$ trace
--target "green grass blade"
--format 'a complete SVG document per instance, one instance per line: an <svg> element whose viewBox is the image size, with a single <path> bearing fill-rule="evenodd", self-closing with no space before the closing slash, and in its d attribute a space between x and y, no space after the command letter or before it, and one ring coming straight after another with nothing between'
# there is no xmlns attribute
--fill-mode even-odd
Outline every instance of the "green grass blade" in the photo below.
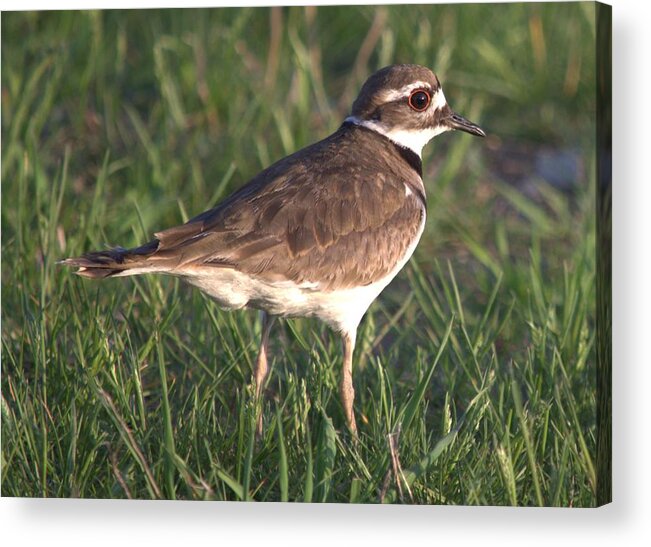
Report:
<svg viewBox="0 0 651 547"><path fill-rule="evenodd" d="M404 413L402 417L402 431L407 432L413 420L424 397L424 395L430 384L434 371L442 356L447 345L454 322L454 316L449 322L435 358L424 376L406 405Z"/></svg>
<svg viewBox="0 0 651 547"><path fill-rule="evenodd" d="M278 433L279 471L280 500L285 502L289 499L288 495L289 475L286 446L283 432L282 417L279 407L276 407L276 421Z"/></svg>
<svg viewBox="0 0 651 547"><path fill-rule="evenodd" d="M458 428L461 424L459 426L439 440L432 451L403 473L403 477L407 485L411 487L419 478L425 475L439 458L446 448L452 444L458 433ZM397 499L397 490L393 488L387 492L384 503L394 503Z"/></svg>
<svg viewBox="0 0 651 547"><path fill-rule="evenodd" d="M334 467L337 449L336 448L336 433L331 419L321 409L321 427L317 444L317 455L315 465L317 481L316 486L316 495L317 501L324 502L328 501L332 484Z"/></svg>

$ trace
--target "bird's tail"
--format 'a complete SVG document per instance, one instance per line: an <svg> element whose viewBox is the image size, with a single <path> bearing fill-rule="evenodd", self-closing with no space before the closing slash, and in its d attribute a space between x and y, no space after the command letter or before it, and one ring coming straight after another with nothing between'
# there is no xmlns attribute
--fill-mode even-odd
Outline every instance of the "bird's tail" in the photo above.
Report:
<svg viewBox="0 0 651 547"><path fill-rule="evenodd" d="M87 278L100 279L108 277L117 277L164 271L160 264L150 260L151 255L155 253L159 245L159 241L155 240L136 248L126 249L119 247L104 251L91 252L75 258L69 258L59 261L60 265L78 267L76 274Z"/></svg>

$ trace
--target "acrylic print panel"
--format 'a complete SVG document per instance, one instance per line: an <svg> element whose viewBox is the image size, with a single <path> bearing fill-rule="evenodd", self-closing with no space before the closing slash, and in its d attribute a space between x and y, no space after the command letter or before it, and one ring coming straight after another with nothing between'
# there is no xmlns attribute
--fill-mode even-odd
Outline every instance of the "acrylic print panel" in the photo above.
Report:
<svg viewBox="0 0 651 547"><path fill-rule="evenodd" d="M610 7L583 3L298 7L3 13L2 23L2 79L2 492L3 496L593 507L610 501ZM255 309L221 310L210 297L173 275L114 276L133 266L191 277L195 285L231 304L251 288L250 305L288 314L306 300L322 302L342 324L334 330L318 318L281 318L269 326ZM219 206L265 167L337 131L331 154L322 144L266 172L250 192ZM374 301L378 275L397 271L422 230L414 255ZM421 67L387 72L361 87L379 68L398 63L418 64L436 71L438 81ZM80 264L87 280L57 261L101 250ZM217 205L221 210L175 231L159 233Z"/></svg>

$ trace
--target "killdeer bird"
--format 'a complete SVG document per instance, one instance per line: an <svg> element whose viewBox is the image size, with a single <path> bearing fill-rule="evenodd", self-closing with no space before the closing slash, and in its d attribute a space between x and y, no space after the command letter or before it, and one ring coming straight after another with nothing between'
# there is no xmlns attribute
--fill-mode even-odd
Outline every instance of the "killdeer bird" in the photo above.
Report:
<svg viewBox="0 0 651 547"><path fill-rule="evenodd" d="M225 309L255 308L263 311L262 338L254 372L255 394L259 402L268 369L268 339L276 317L318 317L343 337L343 368L339 391L348 427L356 434L352 369L356 332L361 319L373 301L409 260L423 232L426 214L425 189L422 178L421 150L435 135L454 129L485 137L481 128L450 110L436 75L426 67L402 64L385 67L372 75L364 84L350 114L335 133L271 165L220 204L183 224L156 233L153 240L139 247L93 252L61 262L79 268L76 274L95 279L154 273L175 275L206 293Z"/></svg>

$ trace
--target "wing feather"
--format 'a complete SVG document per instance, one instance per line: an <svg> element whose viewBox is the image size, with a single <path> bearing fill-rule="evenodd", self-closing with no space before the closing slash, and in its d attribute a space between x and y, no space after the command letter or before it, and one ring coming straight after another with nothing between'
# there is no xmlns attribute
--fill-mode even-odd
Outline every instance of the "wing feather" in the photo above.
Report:
<svg viewBox="0 0 651 547"><path fill-rule="evenodd" d="M230 267L271 282L317 283L324 290L368 284L388 274L400 260L419 229L424 212L423 202L405 192L406 179L418 176L390 146L380 154L364 152L365 147L377 145L377 136L350 128L342 128L330 137L278 162L261 173L215 208L198 215L186 223L155 233L155 240L139 248L126 251L117 260L105 253L101 258L111 262L101 267L128 268L155 264L158 269L190 275L193 268ZM341 154L342 145L360 153L352 155Z"/></svg>

